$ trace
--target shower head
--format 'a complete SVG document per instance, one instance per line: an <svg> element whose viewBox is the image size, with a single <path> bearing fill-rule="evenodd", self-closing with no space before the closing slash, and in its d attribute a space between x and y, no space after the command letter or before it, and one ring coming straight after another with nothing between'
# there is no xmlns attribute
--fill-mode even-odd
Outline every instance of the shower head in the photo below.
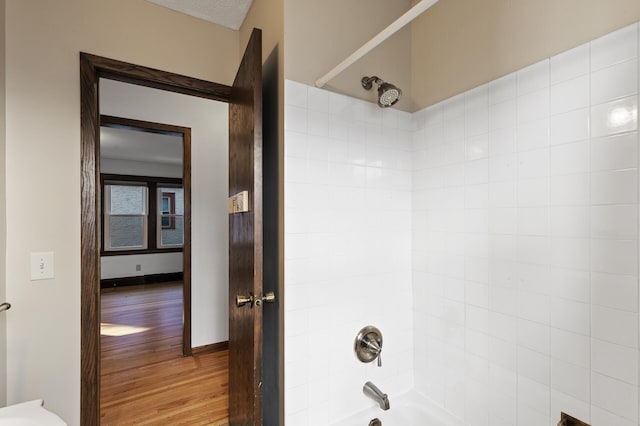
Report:
<svg viewBox="0 0 640 426"><path fill-rule="evenodd" d="M402 92L399 88L392 84L385 82L376 76L362 78L361 83L364 89L370 90L374 82L378 87L378 105L382 108L390 107L396 104L402 95Z"/></svg>

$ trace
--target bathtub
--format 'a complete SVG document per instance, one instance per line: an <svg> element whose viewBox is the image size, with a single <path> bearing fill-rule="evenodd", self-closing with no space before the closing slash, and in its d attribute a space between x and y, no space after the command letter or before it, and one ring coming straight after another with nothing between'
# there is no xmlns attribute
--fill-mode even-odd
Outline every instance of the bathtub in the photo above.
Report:
<svg viewBox="0 0 640 426"><path fill-rule="evenodd" d="M367 409L336 423L330 426L368 426L371 420L377 418L382 422L382 426L463 426L464 423L459 419L446 412L430 400L422 396L413 390L397 397L389 394L390 404L390 409L385 411L376 406Z"/></svg>

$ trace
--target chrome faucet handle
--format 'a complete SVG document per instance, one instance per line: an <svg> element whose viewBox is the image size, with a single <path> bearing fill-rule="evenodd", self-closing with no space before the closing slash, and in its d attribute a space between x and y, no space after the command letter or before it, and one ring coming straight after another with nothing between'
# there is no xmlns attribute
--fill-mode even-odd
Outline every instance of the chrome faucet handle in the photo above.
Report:
<svg viewBox="0 0 640 426"><path fill-rule="evenodd" d="M368 334L363 337L363 342L366 346L367 350L371 351L377 360L377 366L380 367L382 366L381 357L382 346L374 339L378 336L371 333Z"/></svg>
<svg viewBox="0 0 640 426"><path fill-rule="evenodd" d="M370 336L371 332L363 337L362 341L366 348L368 350L375 354L377 354L381 351L381 347L380 346L376 340L374 340L375 337Z"/></svg>

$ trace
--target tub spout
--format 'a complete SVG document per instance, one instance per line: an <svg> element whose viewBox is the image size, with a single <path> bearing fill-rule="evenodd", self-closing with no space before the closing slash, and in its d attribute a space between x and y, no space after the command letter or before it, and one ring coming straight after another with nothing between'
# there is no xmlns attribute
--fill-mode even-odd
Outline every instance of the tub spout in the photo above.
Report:
<svg viewBox="0 0 640 426"><path fill-rule="evenodd" d="M385 410L389 410L390 406L388 395L383 393L379 388L372 383L373 382L367 381L363 387L364 394L371 398L378 403L381 409Z"/></svg>

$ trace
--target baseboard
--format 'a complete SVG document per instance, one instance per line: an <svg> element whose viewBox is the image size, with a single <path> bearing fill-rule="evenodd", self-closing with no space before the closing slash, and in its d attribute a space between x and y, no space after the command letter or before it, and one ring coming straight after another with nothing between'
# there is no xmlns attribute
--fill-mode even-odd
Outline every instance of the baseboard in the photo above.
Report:
<svg viewBox="0 0 640 426"><path fill-rule="evenodd" d="M220 342L201 346L192 348L192 355L199 355L207 353L211 353L221 351L228 349L229 342L227 341Z"/></svg>
<svg viewBox="0 0 640 426"><path fill-rule="evenodd" d="M183 279L183 272L177 272L175 273L170 273L154 274L138 276L115 278L104 279L100 281L100 288L106 288L118 287L156 283L175 281L179 281Z"/></svg>

